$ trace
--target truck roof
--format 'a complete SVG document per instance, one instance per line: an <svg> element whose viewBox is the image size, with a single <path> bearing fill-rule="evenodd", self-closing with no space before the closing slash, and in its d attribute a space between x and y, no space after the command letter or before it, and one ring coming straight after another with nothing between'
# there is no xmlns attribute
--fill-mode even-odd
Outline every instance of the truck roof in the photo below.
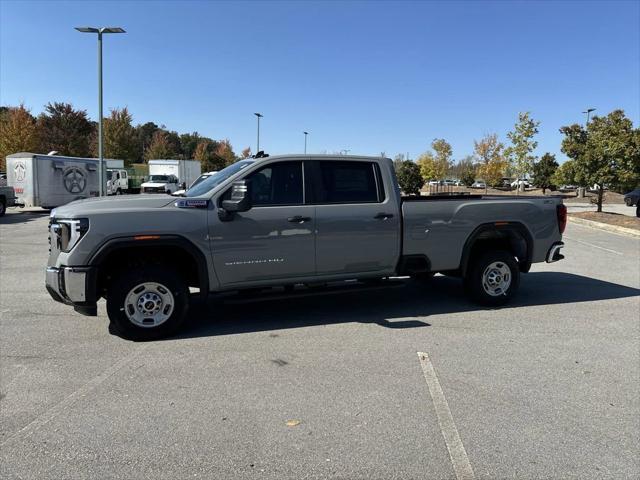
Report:
<svg viewBox="0 0 640 480"><path fill-rule="evenodd" d="M324 154L283 154L281 155L275 155L267 157L256 158L255 161L274 159L289 159L302 160L309 159L334 160L338 161L343 160L382 160L380 159L391 160L386 157L374 156L352 155Z"/></svg>

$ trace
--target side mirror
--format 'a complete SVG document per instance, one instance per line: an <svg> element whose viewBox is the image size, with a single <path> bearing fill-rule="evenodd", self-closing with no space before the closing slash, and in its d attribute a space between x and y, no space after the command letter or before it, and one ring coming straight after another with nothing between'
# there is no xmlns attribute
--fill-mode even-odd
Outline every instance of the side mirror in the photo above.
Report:
<svg viewBox="0 0 640 480"><path fill-rule="evenodd" d="M250 182L246 180L233 181L230 199L222 201L222 210L226 213L230 213L243 212L247 211L252 207L251 202L251 193ZM229 219L226 215L224 215L226 220Z"/></svg>

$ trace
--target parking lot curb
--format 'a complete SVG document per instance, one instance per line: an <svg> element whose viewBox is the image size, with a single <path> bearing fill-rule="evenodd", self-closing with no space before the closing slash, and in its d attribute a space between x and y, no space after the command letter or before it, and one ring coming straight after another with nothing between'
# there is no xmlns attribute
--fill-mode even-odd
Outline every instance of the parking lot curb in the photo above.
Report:
<svg viewBox="0 0 640 480"><path fill-rule="evenodd" d="M640 230L631 229L631 228L622 227L580 218L569 215L569 220L574 223L592 228L608 231L620 234L627 235L640 238Z"/></svg>

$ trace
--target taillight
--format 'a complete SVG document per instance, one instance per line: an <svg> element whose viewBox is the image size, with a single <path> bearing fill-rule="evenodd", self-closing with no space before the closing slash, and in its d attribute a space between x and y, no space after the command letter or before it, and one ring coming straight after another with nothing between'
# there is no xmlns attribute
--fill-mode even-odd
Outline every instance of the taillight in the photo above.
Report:
<svg viewBox="0 0 640 480"><path fill-rule="evenodd" d="M560 234L563 234L566 227L567 221L567 209L565 205L563 204L559 204L561 205L557 205L557 212L558 226Z"/></svg>

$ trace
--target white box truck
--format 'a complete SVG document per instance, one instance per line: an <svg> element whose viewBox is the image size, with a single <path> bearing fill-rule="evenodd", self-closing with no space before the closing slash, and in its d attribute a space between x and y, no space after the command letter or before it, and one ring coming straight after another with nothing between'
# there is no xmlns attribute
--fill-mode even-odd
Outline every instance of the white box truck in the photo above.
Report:
<svg viewBox="0 0 640 480"><path fill-rule="evenodd" d="M193 160L155 159L148 162L149 168L149 180L141 185L141 193L166 193L170 194L181 188L183 184L189 185L199 177L201 172L201 165L199 161Z"/></svg>
<svg viewBox="0 0 640 480"><path fill-rule="evenodd" d="M28 207L40 207L48 209L62 205L78 199L82 199L99 195L99 179L98 160L93 158L82 158L51 155L45 155L23 152L6 156L7 166L7 183L14 188L16 196L16 204ZM105 173L107 163L105 161Z"/></svg>

